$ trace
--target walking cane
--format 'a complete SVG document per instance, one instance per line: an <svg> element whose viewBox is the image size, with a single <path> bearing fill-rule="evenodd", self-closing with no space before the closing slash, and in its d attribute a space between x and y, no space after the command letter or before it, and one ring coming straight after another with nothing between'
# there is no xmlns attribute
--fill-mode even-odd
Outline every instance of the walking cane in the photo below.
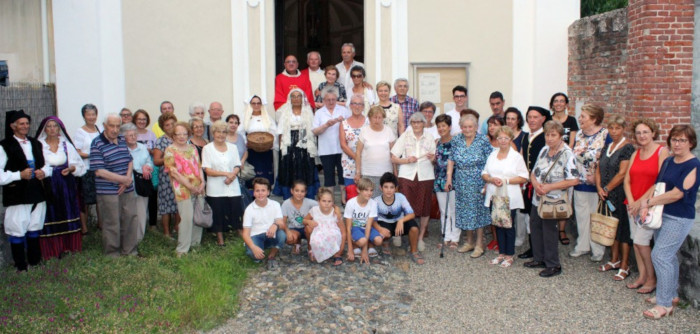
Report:
<svg viewBox="0 0 700 334"><path fill-rule="evenodd" d="M445 211L443 217L444 215L444 220L442 226L442 240L440 241L441 245L440 249L440 253L439 257L444 259L444 251L445 243L444 245L445 235L445 231L449 216L448 217L449 208L449 204L450 192L449 190L447 191L446 200Z"/></svg>

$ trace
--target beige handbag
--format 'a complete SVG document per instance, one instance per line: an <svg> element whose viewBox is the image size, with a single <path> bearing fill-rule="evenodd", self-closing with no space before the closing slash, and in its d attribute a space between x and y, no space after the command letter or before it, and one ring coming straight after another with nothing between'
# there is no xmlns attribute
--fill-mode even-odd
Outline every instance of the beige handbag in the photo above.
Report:
<svg viewBox="0 0 700 334"><path fill-rule="evenodd" d="M607 204L606 206L602 200L599 202L597 212L591 214L590 218L591 224L591 240L604 246L612 246L615 240L619 219L611 216ZM602 205L603 210L600 209Z"/></svg>
<svg viewBox="0 0 700 334"><path fill-rule="evenodd" d="M553 219L558 220L567 219L573 214L573 210L570 202L568 196L564 196L561 198L550 198L545 195L540 197L540 203L537 209L538 215L543 219ZM552 165L542 179L545 183L547 177L558 161L564 151L560 151L557 155Z"/></svg>

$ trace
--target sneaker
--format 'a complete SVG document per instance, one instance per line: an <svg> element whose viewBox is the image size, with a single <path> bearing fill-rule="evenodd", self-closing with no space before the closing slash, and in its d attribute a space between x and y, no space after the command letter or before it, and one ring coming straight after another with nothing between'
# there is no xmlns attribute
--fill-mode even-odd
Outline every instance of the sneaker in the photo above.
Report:
<svg viewBox="0 0 700 334"><path fill-rule="evenodd" d="M392 243L394 247L401 247L402 243L402 238L400 237L395 236L393 237L392 238Z"/></svg>
<svg viewBox="0 0 700 334"><path fill-rule="evenodd" d="M267 269L269 270L273 270L277 268L278 266L277 260L275 259L268 259L267 264Z"/></svg>
<svg viewBox="0 0 700 334"><path fill-rule="evenodd" d="M369 253L369 257L374 257L378 256L378 253L376 249L374 248L369 248L368 255Z"/></svg>
<svg viewBox="0 0 700 334"><path fill-rule="evenodd" d="M418 243L417 247L419 252L423 252L425 249L425 244L423 240L419 240Z"/></svg>
<svg viewBox="0 0 700 334"><path fill-rule="evenodd" d="M580 251L574 250L569 253L569 256L572 257L576 258L589 253L589 251Z"/></svg>
<svg viewBox="0 0 700 334"><path fill-rule="evenodd" d="M361 249L359 248L354 248L353 252L355 256L356 255L360 255L361 253Z"/></svg>

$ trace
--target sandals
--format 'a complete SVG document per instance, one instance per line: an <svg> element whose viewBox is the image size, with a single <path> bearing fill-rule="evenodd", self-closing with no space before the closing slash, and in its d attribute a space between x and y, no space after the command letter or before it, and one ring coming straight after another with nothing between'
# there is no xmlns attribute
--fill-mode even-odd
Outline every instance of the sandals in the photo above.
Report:
<svg viewBox="0 0 700 334"><path fill-rule="evenodd" d="M655 291L656 289L656 287L652 287L652 288L642 286L641 288L636 291L639 294L649 294Z"/></svg>
<svg viewBox="0 0 700 334"><path fill-rule="evenodd" d="M316 262L315 258L311 249L308 250L308 255L311 262Z"/></svg>
<svg viewBox="0 0 700 334"><path fill-rule="evenodd" d="M424 264L424 260L421 255L417 252L415 253L409 253L409 256L413 262L419 265L423 265Z"/></svg>
<svg viewBox="0 0 700 334"><path fill-rule="evenodd" d="M290 252L294 255L298 255L300 254L301 246L300 244L294 244L292 248L292 252Z"/></svg>
<svg viewBox="0 0 700 334"><path fill-rule="evenodd" d="M618 273L614 275L613 280L618 281L622 281L626 279L629 275L630 266L629 268L628 266L626 270L621 268L618 269Z"/></svg>
<svg viewBox="0 0 700 334"><path fill-rule="evenodd" d="M507 257L501 262L500 267L504 268L508 268L509 267L513 264L514 260L514 258L512 257Z"/></svg>
<svg viewBox="0 0 700 334"><path fill-rule="evenodd" d="M656 297L654 296L654 297L647 298L646 297L645 302L651 304L656 304ZM672 305L673 307L678 306L679 302L680 304L680 298L678 297L676 297L672 299Z"/></svg>
<svg viewBox="0 0 700 334"><path fill-rule="evenodd" d="M645 318L654 320L658 320L666 316L670 316L669 317L673 315L674 308L673 306L669 307L659 306L661 305L656 305L656 306L643 312L643 314Z"/></svg>
<svg viewBox="0 0 700 334"><path fill-rule="evenodd" d="M333 266L339 266L343 264L343 258L341 257L334 257L333 262Z"/></svg>
<svg viewBox="0 0 700 334"><path fill-rule="evenodd" d="M598 269L599 272L604 272L615 269L620 269L620 261L618 261L614 263L612 262L608 262L605 264L600 266Z"/></svg>
<svg viewBox="0 0 700 334"><path fill-rule="evenodd" d="M625 286L629 289L638 289L642 287L643 285L643 283L629 283Z"/></svg>
<svg viewBox="0 0 700 334"><path fill-rule="evenodd" d="M501 263L505 258L506 257L502 254L497 257L491 260L490 263L490 264L495 265L497 265Z"/></svg>
<svg viewBox="0 0 700 334"><path fill-rule="evenodd" d="M453 250L457 249L459 245L458 244L458 243L453 241L449 243L449 248Z"/></svg>
<svg viewBox="0 0 700 334"><path fill-rule="evenodd" d="M559 230L559 240L562 245L568 245L570 244L570 240L567 236L565 230ZM562 239L562 235L564 236Z"/></svg>
<svg viewBox="0 0 700 334"><path fill-rule="evenodd" d="M391 256L391 249L389 245L387 244L382 246L382 255L389 256Z"/></svg>

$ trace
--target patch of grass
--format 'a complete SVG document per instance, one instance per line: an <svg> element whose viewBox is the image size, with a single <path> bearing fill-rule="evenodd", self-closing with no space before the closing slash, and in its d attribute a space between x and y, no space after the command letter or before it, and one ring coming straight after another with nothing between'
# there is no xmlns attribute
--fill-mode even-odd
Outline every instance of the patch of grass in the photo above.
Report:
<svg viewBox="0 0 700 334"><path fill-rule="evenodd" d="M188 255L180 259L174 257L175 242L149 230L138 248L145 258L130 257L110 258L103 256L99 232L94 232L84 238L82 253L68 255L61 259L53 259L25 273L17 274L12 266L0 269L0 333L51 333L82 332L86 333L185 332L210 329L233 317L237 309L238 293L250 270L257 267L245 254L241 239L230 234L226 235L227 247L218 247L210 233L204 233L201 246L193 248Z"/></svg>

